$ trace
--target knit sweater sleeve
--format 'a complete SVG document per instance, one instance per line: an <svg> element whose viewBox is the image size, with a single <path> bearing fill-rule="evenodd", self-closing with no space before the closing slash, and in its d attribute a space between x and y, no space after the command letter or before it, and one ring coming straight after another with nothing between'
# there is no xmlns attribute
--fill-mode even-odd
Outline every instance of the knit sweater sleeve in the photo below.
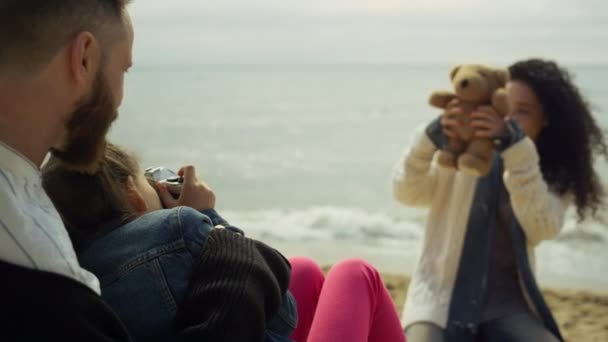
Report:
<svg viewBox="0 0 608 342"><path fill-rule="evenodd" d="M267 322L278 312L282 296L287 290L289 284L290 266L287 260L277 251L261 243L225 229L213 229L195 263L193 273L186 295L180 304L176 319L177 336L175 341L263 341Z"/></svg>
<svg viewBox="0 0 608 342"><path fill-rule="evenodd" d="M504 181L511 198L511 203L516 217L522 226L528 240L532 245L536 245L543 241L555 238L561 231L564 223L565 213L570 203L568 196L560 196L550 190L542 175L539 164L539 158L534 143L529 138L525 138L509 148L502 153L505 168Z"/></svg>
<svg viewBox="0 0 608 342"><path fill-rule="evenodd" d="M406 205L416 207L426 207L431 204L437 185L438 174L437 169L432 163L434 155L438 148L435 141L430 138L436 135L436 130L432 130L433 122L428 128L418 128L413 138L413 141L395 167L393 177L393 192L396 199L400 202Z"/></svg>

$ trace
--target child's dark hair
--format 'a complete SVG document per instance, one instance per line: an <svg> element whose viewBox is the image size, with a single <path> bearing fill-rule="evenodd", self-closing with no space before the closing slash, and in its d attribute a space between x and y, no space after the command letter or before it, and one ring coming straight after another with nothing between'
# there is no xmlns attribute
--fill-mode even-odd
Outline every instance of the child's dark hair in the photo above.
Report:
<svg viewBox="0 0 608 342"><path fill-rule="evenodd" d="M537 140L537 147L540 158L540 165L543 176L551 188L561 194L569 193L573 195L579 219L583 221L590 212L593 217L603 203L604 190L600 180L594 169L594 154L599 154L608 159L608 150L602 130L593 118L590 107L572 80L570 73L565 69L558 66L555 62L537 59L531 59L513 64L509 69L512 81L520 81L532 88L540 102L548 123L541 132Z"/></svg>
<svg viewBox="0 0 608 342"><path fill-rule="evenodd" d="M115 145L108 143L106 147L99 171L93 175L79 172L64 166L59 160L51 159L45 166L42 171L43 186L61 216L73 242L76 251L80 252L83 246L97 235L106 223L118 220L127 220L133 218L135 211L128 199L127 183L129 175L135 178L140 169L136 159L132 155Z"/></svg>

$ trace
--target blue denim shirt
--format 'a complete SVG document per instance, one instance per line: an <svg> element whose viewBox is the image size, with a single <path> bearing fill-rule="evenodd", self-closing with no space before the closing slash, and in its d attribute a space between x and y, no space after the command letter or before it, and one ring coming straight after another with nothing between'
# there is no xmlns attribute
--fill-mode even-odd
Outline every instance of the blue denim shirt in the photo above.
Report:
<svg viewBox="0 0 608 342"><path fill-rule="evenodd" d="M92 272L99 278L103 297L124 322L135 341L168 341L175 333L173 324L180 301L185 295L196 258L205 246L206 239L219 217L215 211L207 211L208 216L188 207L179 207L173 209L161 210L149 213L119 227L92 243L79 257L82 266ZM266 327L266 341L271 342L291 341L289 337L297 325L297 314L295 300L288 290L283 299L280 310Z"/></svg>

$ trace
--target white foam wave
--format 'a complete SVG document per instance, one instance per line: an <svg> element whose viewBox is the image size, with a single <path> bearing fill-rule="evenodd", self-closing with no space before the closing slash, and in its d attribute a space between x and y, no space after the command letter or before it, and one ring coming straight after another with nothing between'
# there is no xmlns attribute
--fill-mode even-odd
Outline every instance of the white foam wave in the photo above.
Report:
<svg viewBox="0 0 608 342"><path fill-rule="evenodd" d="M403 211L369 211L352 208L328 207L315 207L307 209L286 210L226 211L222 213L230 222L244 229L248 236L265 241L275 246L284 248L282 252L308 255L326 262L332 262L346 256L360 256L372 261L382 269L403 271L412 269L421 246L421 242L424 232L424 224L417 211L403 216ZM542 282L559 286L570 286L594 289L608 286L608 276L602 270L608 269L608 230L602 222L586 222L579 225L573 213L569 213L563 232L558 239L542 243L537 250L537 271Z"/></svg>
<svg viewBox="0 0 608 342"><path fill-rule="evenodd" d="M283 210L275 209L248 211L227 211L223 214L234 224L243 228L247 233L256 237L282 241L311 241L326 240L370 242L368 243L396 245L404 241L420 240L424 234L423 223L418 216L404 216L397 213L378 211L374 212L355 208L331 207L312 207L312 208L293 210ZM603 223L595 222L578 223L574 214L570 213L567 218L563 232L557 240L551 243L572 245L589 244L608 244L608 229Z"/></svg>
<svg viewBox="0 0 608 342"><path fill-rule="evenodd" d="M423 233L422 228L418 223L401 220L383 212L370 212L359 209L331 207L314 207L309 209L295 210L267 210L238 212L234 211L225 211L225 216L237 226L242 226L247 233L255 236L285 241L310 241L323 240L356 241L389 244L394 244L404 240L419 240Z"/></svg>

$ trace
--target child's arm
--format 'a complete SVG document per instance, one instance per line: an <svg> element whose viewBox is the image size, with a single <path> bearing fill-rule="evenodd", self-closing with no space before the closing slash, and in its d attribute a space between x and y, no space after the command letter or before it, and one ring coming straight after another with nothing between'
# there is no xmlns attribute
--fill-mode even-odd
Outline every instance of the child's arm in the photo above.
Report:
<svg viewBox="0 0 608 342"><path fill-rule="evenodd" d="M239 230L213 228L212 219L187 208L182 208L179 221L185 244L193 259L193 267L187 290L178 308L175 320L176 336L174 342L199 341L263 341L267 322L280 310L282 301L288 289L291 267L286 258L276 250L260 242L244 237Z"/></svg>
<svg viewBox="0 0 608 342"><path fill-rule="evenodd" d="M559 196L551 191L544 179L539 166L539 158L534 143L528 138L523 138L504 151L502 155L505 168L504 181L511 198L511 202L515 215L522 226L529 242L534 246L542 241L555 238L561 232L564 221L565 213L570 203L568 196Z"/></svg>
<svg viewBox="0 0 608 342"><path fill-rule="evenodd" d="M398 163L395 168L393 179L393 189L395 198L400 202L409 206L422 207L429 206L432 201L437 182L437 171L436 167L432 165L433 156L442 142L443 136L440 119L436 119L423 131L419 130L414 137L412 145L407 150L404 156Z"/></svg>

